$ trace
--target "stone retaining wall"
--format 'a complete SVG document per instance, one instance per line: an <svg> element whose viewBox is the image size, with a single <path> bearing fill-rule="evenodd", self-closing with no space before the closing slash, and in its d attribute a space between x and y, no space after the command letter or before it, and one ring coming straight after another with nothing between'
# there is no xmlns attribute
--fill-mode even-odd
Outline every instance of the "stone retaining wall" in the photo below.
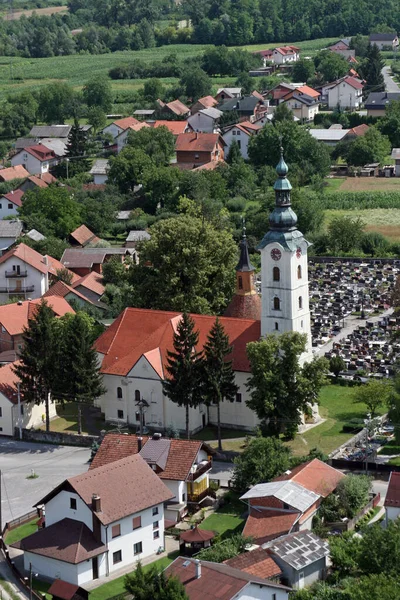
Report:
<svg viewBox="0 0 400 600"><path fill-rule="evenodd" d="M22 439L26 441L44 443L59 445L90 447L96 442L100 443L101 439L101 436L86 435L80 435L71 433L59 432L48 432L40 430L22 429ZM18 432L16 432L16 436L18 439Z"/></svg>

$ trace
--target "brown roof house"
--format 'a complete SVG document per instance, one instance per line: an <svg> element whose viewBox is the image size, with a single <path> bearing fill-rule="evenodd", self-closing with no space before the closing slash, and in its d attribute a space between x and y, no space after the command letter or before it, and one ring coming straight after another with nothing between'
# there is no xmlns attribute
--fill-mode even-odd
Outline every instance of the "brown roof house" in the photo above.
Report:
<svg viewBox="0 0 400 600"><path fill-rule="evenodd" d="M192 133L186 133L178 135L175 147L178 167L182 169L192 169L210 163L218 164L219 162L224 160L224 150L227 144L218 133L202 133L194 132Z"/></svg>
<svg viewBox="0 0 400 600"><path fill-rule="evenodd" d="M400 513L400 472L391 471L390 475L388 488L384 503L386 524L391 520L395 520L399 517Z"/></svg>
<svg viewBox="0 0 400 600"><path fill-rule="evenodd" d="M188 504L200 504L210 495L209 482L209 473L212 467L211 458L212 450L200 440L168 439L156 433L151 437L108 433L104 438L91 464L91 469L108 464L125 457L140 453L141 455L170 490L174 496L165 508L165 518L174 523L187 513ZM117 389L117 396L122 396L120 400L124 403L125 390L121 387ZM140 419L140 414L136 411L136 418ZM135 395L139 400L139 394Z"/></svg>
<svg viewBox="0 0 400 600"><path fill-rule="evenodd" d="M190 109L179 100L178 99L165 104L162 100L157 100L159 107L158 112L157 110L159 116L174 117L178 117L185 118L190 115Z"/></svg>
<svg viewBox="0 0 400 600"><path fill-rule="evenodd" d="M70 233L69 237L71 245L75 247L84 247L90 244L95 244L101 240L85 225L83 224Z"/></svg>
<svg viewBox="0 0 400 600"><path fill-rule="evenodd" d="M333 492L344 475L339 471L317 459L301 465L268 483L261 483L254 486L240 498L248 502L249 511L243 534L252 537L257 544L262 545L281 536L298 531L310 529L312 524L312 518L316 513L322 500Z"/></svg>
<svg viewBox="0 0 400 600"><path fill-rule="evenodd" d="M114 257L122 262L127 258L136 254L135 249L119 248L111 248L89 247L87 246L83 248L67 248L64 252L61 259L61 263L76 274L82 277L92 272L96 272L99 276L102 272L102 265Z"/></svg>
<svg viewBox="0 0 400 600"><path fill-rule="evenodd" d="M164 547L164 503L172 498L172 493L140 455L133 455L64 481L38 503L44 505L45 527L12 546L24 551L24 565L26 570L34 563L37 574L53 579L61 579L71 584L81 586L100 578L105 579L116 571L134 566L139 561L155 555L160 547Z"/></svg>

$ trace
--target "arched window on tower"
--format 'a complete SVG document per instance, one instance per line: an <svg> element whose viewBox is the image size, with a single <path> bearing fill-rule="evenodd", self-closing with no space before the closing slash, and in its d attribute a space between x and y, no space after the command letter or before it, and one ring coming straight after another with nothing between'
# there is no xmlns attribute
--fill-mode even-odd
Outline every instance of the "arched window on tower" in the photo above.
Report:
<svg viewBox="0 0 400 600"><path fill-rule="evenodd" d="M278 331L279 329L279 327L278 322L275 322L275 330Z"/></svg>
<svg viewBox="0 0 400 600"><path fill-rule="evenodd" d="M280 299L278 297L274 297L273 304L274 310L280 310Z"/></svg>
<svg viewBox="0 0 400 600"><path fill-rule="evenodd" d="M278 267L274 267L273 270L273 281L275 282L279 282L280 280L280 269Z"/></svg>
<svg viewBox="0 0 400 600"><path fill-rule="evenodd" d="M301 279L302 277L302 269L301 265L298 265L297 270L297 275L298 279Z"/></svg>
<svg viewBox="0 0 400 600"><path fill-rule="evenodd" d="M117 387L117 397L118 399L122 399L123 397L122 389L121 387Z"/></svg>
<svg viewBox="0 0 400 600"><path fill-rule="evenodd" d="M302 297L300 296L298 300L298 303L299 309L302 309L303 307Z"/></svg>
<svg viewBox="0 0 400 600"><path fill-rule="evenodd" d="M238 286L240 290L243 289L243 280L241 276L239 276L238 279Z"/></svg>
<svg viewBox="0 0 400 600"><path fill-rule="evenodd" d="M140 392L139 390L135 390L135 402L139 402L141 398L140 397Z"/></svg>

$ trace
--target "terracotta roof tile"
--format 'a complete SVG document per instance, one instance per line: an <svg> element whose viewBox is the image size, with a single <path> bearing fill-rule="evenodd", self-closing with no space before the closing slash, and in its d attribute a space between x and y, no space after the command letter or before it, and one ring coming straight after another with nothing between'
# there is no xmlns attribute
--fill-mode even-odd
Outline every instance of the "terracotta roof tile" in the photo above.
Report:
<svg viewBox="0 0 400 600"><path fill-rule="evenodd" d="M196 543L208 541L213 539L216 535L214 531L209 531L200 529L196 526L193 528L185 531L180 534L180 540L181 540L187 543Z"/></svg>
<svg viewBox="0 0 400 600"><path fill-rule="evenodd" d="M175 121L161 120L157 120L148 124L154 128L162 127L163 126L167 128L172 134L176 136L186 131L188 127L188 124L186 120Z"/></svg>
<svg viewBox="0 0 400 600"><path fill-rule="evenodd" d="M8 251L0 257L0 264L6 262L9 258L13 257L18 258L22 261L31 266L42 273L48 273L49 267L45 264L43 256L32 248L23 243L22 242Z"/></svg>
<svg viewBox="0 0 400 600"><path fill-rule="evenodd" d="M339 482L344 476L344 474L318 459L313 459L312 461L302 464L291 470L291 472L275 478L274 481L290 480L323 497L326 497L335 490Z"/></svg>
<svg viewBox="0 0 400 600"><path fill-rule="evenodd" d="M165 105L166 106L173 112L177 115L182 116L183 116L190 112L190 109L179 100L175 100L171 102L170 102Z"/></svg>
<svg viewBox="0 0 400 600"><path fill-rule="evenodd" d="M21 303L16 303L0 306L0 323L7 331L12 336L17 335L22 333L24 328L28 326L28 320L34 316L38 305L42 300L40 297L39 299L24 301ZM64 298L57 296L46 297L46 301L58 318L68 313L75 313L72 308Z"/></svg>
<svg viewBox="0 0 400 600"><path fill-rule="evenodd" d="M79 589L80 589L78 585L72 584L67 582L60 579L55 579L48 591L48 594L63 600L72 600Z"/></svg>
<svg viewBox="0 0 400 600"><path fill-rule="evenodd" d="M20 152L27 152L38 160L42 162L50 160L56 158L56 155L53 150L49 149L49 148L42 144L36 144L38 145L33 145L20 150Z"/></svg>
<svg viewBox="0 0 400 600"><path fill-rule="evenodd" d="M107 550L106 546L96 541L90 529L82 522L66 518L40 530L12 545L12 547L65 562L74 564L78 564L102 553Z"/></svg>
<svg viewBox="0 0 400 600"><path fill-rule="evenodd" d="M49 288L49 290L41 297L46 298L56 296L63 298L70 293L84 301L91 304L95 304L91 300L72 287L66 284L62 281L58 281Z"/></svg>
<svg viewBox="0 0 400 600"><path fill-rule="evenodd" d="M15 179L25 179L30 176L29 172L21 165L18 165L4 169L0 169L0 180L7 181L11 181Z"/></svg>
<svg viewBox="0 0 400 600"><path fill-rule="evenodd" d="M81 278L77 274L70 270L62 264L59 260L52 257L48 255L45 255L49 269L49 274L53 275L53 276L57 277L57 271L64 271L66 270L71 277L71 283L73 284Z"/></svg>
<svg viewBox="0 0 400 600"><path fill-rule="evenodd" d="M125 117L127 118L120 119L113 122L113 124L122 129L122 130L126 130L127 129L132 125L139 123L139 121L133 117Z"/></svg>
<svg viewBox="0 0 400 600"><path fill-rule="evenodd" d="M164 471L157 473L161 479L166 479L184 481L188 478L191 468L204 442L196 440L191 440L171 439L169 451ZM91 464L90 470L113 462L119 459L135 455L139 452L138 445L138 436L109 433L104 438ZM147 437L143 436L142 448L144 448L148 442L157 443Z"/></svg>
<svg viewBox="0 0 400 600"><path fill-rule="evenodd" d="M197 102L202 104L205 108L212 107L216 106L218 103L218 101L213 97L209 95L198 99L198 101Z"/></svg>
<svg viewBox="0 0 400 600"><path fill-rule="evenodd" d="M235 294L225 311L223 316L235 318L261 320L261 299L258 294L244 295Z"/></svg>
<svg viewBox="0 0 400 600"><path fill-rule="evenodd" d="M243 535L248 536L253 538L255 543L261 544L285 534L289 533L301 513L293 513L267 509L260 509L251 508L243 530Z"/></svg>
<svg viewBox="0 0 400 600"><path fill-rule="evenodd" d="M225 564L241 570L253 575L266 579L277 577L282 574L281 569L265 549L261 548L256 549L256 550L245 552L226 561Z"/></svg>
<svg viewBox="0 0 400 600"><path fill-rule="evenodd" d="M76 242L82 246L86 246L89 242L98 242L99 238L85 225L83 224L70 233L70 237Z"/></svg>
<svg viewBox="0 0 400 600"><path fill-rule="evenodd" d="M17 396L17 384L19 379L13 370L19 364L19 360L0 367L0 392L9 400L14 404L17 404L18 399Z"/></svg>
<svg viewBox="0 0 400 600"><path fill-rule="evenodd" d="M173 324L176 319L181 317L181 313L131 308L126 308L108 329L98 339L95 343L97 351L105 355L101 367L102 373L126 375L143 355L155 349L159 350L164 368L167 361L167 351L172 349L174 329ZM260 321L247 319L241 319L222 317L221 321L233 347L232 357L234 370L238 371L249 372L250 368L246 352L247 343L258 340L260 336ZM208 333L215 321L215 317L209 316L192 314L196 328L199 332L199 341L198 348L202 348L206 341ZM157 372L158 361L153 366Z"/></svg>
<svg viewBox="0 0 400 600"><path fill-rule="evenodd" d="M19 207L22 206L22 197L25 193L21 190L17 189L17 190L9 192L9 193L3 195L2 197L6 199L7 201L12 203Z"/></svg>
<svg viewBox="0 0 400 600"><path fill-rule="evenodd" d="M226 145L219 134L215 133L204 133L190 132L178 135L175 146L176 151L207 152L212 152L220 141L221 145Z"/></svg>
<svg viewBox="0 0 400 600"><path fill-rule="evenodd" d="M386 507L400 507L400 472L392 471L390 474L389 483L385 500L384 505Z"/></svg>
<svg viewBox="0 0 400 600"><path fill-rule="evenodd" d="M72 284L75 289L80 286L89 290L100 296L104 294L105 290L105 286L103 284L103 276L93 271L88 274L80 278Z"/></svg>

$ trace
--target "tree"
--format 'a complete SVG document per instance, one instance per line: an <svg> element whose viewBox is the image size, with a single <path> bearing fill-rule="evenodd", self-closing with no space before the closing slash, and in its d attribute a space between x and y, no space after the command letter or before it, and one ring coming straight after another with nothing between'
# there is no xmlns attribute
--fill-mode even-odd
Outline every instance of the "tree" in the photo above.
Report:
<svg viewBox="0 0 400 600"><path fill-rule="evenodd" d="M332 82L346 75L349 69L349 65L346 59L342 56L336 53L326 50L317 54L314 60L317 72L321 75L324 82Z"/></svg>
<svg viewBox="0 0 400 600"><path fill-rule="evenodd" d="M56 275L58 280L65 283L65 284L70 286L72 282L73 278L73 273L66 268L56 269Z"/></svg>
<svg viewBox="0 0 400 600"><path fill-rule="evenodd" d="M376 380L372 380L367 383L359 386L353 391L353 399L355 403L365 404L371 415L371 419L375 417L379 408L387 403L391 394L392 388L390 384Z"/></svg>
<svg viewBox="0 0 400 600"><path fill-rule="evenodd" d="M249 546L253 544L253 539L250 537L246 537L240 534L233 534L228 537L221 543L217 543L207 548L202 549L196 554L196 558L199 560L221 563L226 561L236 556L245 552Z"/></svg>
<svg viewBox="0 0 400 600"><path fill-rule="evenodd" d="M189 600L185 590L184 586L176 576L166 577L165 573L160 571L156 565L151 565L149 569L144 571L140 562L139 562L134 572L125 576L124 585L126 592L137 600Z"/></svg>
<svg viewBox="0 0 400 600"><path fill-rule="evenodd" d="M185 407L186 437L190 440L190 408L195 408L201 401L200 382L201 360L201 353L195 350L198 344L199 334L195 329L195 325L194 321L189 314L185 312L180 319L173 337L173 343L174 351L167 351L167 365L166 369L168 374L163 383L163 390L170 400L178 405Z"/></svg>
<svg viewBox="0 0 400 600"><path fill-rule="evenodd" d="M168 166L175 150L175 139L172 133L164 126L160 127L154 128L151 127L143 128L136 132L132 132L128 137L128 146L139 150L143 150L148 157L153 161L156 166Z"/></svg>
<svg viewBox="0 0 400 600"><path fill-rule="evenodd" d="M384 90L384 79L382 74L382 70L385 64L380 51L376 44L369 44L367 50L366 58L360 66L359 70L361 76L367 81L365 88L366 91L380 91Z"/></svg>
<svg viewBox="0 0 400 600"><path fill-rule="evenodd" d="M70 400L81 402L90 402L105 393L106 389L102 383L102 378L99 372L96 350L93 346L94 338L94 320L85 313L79 311L75 314L68 314L56 321L56 332L58 341L57 348L58 358L56 362L54 375L55 383L53 390L54 397L63 402Z"/></svg>
<svg viewBox="0 0 400 600"><path fill-rule="evenodd" d="M34 316L29 322L28 327L23 330L23 343L18 364L12 369L20 380L20 391L24 401L38 404L45 403L45 415L46 431L50 431L50 412L49 407L51 400L50 396L55 382L55 360L56 340L54 334L54 313L45 300L42 300L37 306Z"/></svg>
<svg viewBox="0 0 400 600"><path fill-rule="evenodd" d="M354 535L353 531L349 531L340 536L331 536L329 544L330 548L330 552L333 568L338 572L341 577L345 577L353 574L357 569L358 560L361 548L360 547L360 539Z"/></svg>
<svg viewBox="0 0 400 600"><path fill-rule="evenodd" d="M96 76L86 83L83 89L83 98L89 108L95 106L101 108L105 113L109 113L112 107L113 98L111 84L109 80L106 77Z"/></svg>
<svg viewBox="0 0 400 600"><path fill-rule="evenodd" d="M340 372L344 370L345 368L345 363L341 356L335 355L334 354L329 361L329 369L334 375L337 380L340 373Z"/></svg>
<svg viewBox="0 0 400 600"><path fill-rule="evenodd" d="M231 298L234 284L234 270L237 260L237 247L230 233L225 230L218 230L204 219L187 215L180 215L175 218L166 219L158 222L150 228L151 239L142 244L139 265L133 266L130 272L130 281L135 291L133 306L165 310L184 310L196 313L220 314Z"/></svg>
<svg viewBox="0 0 400 600"><path fill-rule="evenodd" d="M38 98L38 114L41 120L49 124L56 123L64 123L65 119L66 119L73 115L75 94L71 87L65 83L57 82L46 86L39 91Z"/></svg>
<svg viewBox="0 0 400 600"><path fill-rule="evenodd" d="M309 412L309 403L313 404L316 400L316 395L323 383L323 376L328 366L326 359L313 359L308 366L300 367L299 357L306 351L307 340L306 335L295 332L286 332L278 336L271 334L256 342L252 342L247 345L247 352L252 372L247 385L250 392L250 397L246 404L255 411L260 421L264 434L278 437L282 432L289 437L293 437L301 420L301 413Z"/></svg>
<svg viewBox="0 0 400 600"><path fill-rule="evenodd" d="M273 115L273 122L288 121L293 121L294 117L293 113L289 107L286 103L280 103L275 109L275 111Z"/></svg>
<svg viewBox="0 0 400 600"><path fill-rule="evenodd" d="M390 154L391 146L389 138L381 133L376 127L370 126L365 135L360 137L348 144L348 150L346 160L349 165L360 166L376 162L383 164L386 157Z"/></svg>
<svg viewBox="0 0 400 600"><path fill-rule="evenodd" d="M19 208L19 214L24 221L32 225L36 218L41 222L43 226L35 227L45 235L52 235L64 239L75 229L82 223L81 218L81 209L78 203L73 197L70 190L60 187L50 186L47 188L42 188L29 191L24 195L24 201L23 206Z"/></svg>
<svg viewBox="0 0 400 600"><path fill-rule="evenodd" d="M231 165L237 162L242 162L243 160L238 142L235 140L233 140L229 149L229 150L226 161L229 165Z"/></svg>
<svg viewBox="0 0 400 600"><path fill-rule="evenodd" d="M368 37L360 34L356 34L358 35L352 37L350 41L350 47L355 50L355 55L359 58L363 58L367 55L368 49Z"/></svg>
<svg viewBox="0 0 400 600"><path fill-rule="evenodd" d="M107 122L106 114L102 108L98 106L91 106L87 111L86 115L88 124L92 125L93 134L101 130L106 126Z"/></svg>
<svg viewBox="0 0 400 600"><path fill-rule="evenodd" d="M365 475L356 475L350 474L341 479L336 489L336 493L338 497L340 505L344 508L347 517L352 518L356 515L358 511L366 505L369 499L369 493L371 489L371 478Z"/></svg>
<svg viewBox="0 0 400 600"><path fill-rule="evenodd" d="M110 166L108 174L108 182L116 186L123 193L133 191L134 187L142 183L146 170L153 168L154 164L152 160L144 150L135 148L128 145L115 157L111 157L110 162Z"/></svg>
<svg viewBox="0 0 400 600"><path fill-rule="evenodd" d="M72 176L78 173L84 172L89 170L89 164L87 158L84 158L87 153L87 134L81 127L77 118L75 118L68 137L66 148L65 157L71 162L69 175Z"/></svg>
<svg viewBox="0 0 400 600"><path fill-rule="evenodd" d="M210 94L212 86L212 82L209 76L199 67L194 67L183 72L180 80L180 84L183 88L186 96L194 102L200 98Z"/></svg>
<svg viewBox="0 0 400 600"><path fill-rule="evenodd" d="M262 437L257 437L252 439L241 455L234 460L234 468L232 481L234 486L238 491L243 492L252 486L261 483L270 481L275 477L281 474L289 468L290 464L290 450L279 439L271 437L266 438Z"/></svg>
<svg viewBox="0 0 400 600"><path fill-rule="evenodd" d="M235 383L235 376L230 357L232 353L232 348L230 345L228 336L225 332L224 328L219 319L217 318L208 335L207 340L204 346L204 357L201 381L204 392L204 397L207 403L217 405L217 425L218 447L219 451L222 451L220 414L220 405L222 401L234 401L237 392L239 388Z"/></svg>
<svg viewBox="0 0 400 600"><path fill-rule="evenodd" d="M315 71L315 67L314 63L312 59L301 59L293 64L292 75L294 81L299 82L306 82L314 76Z"/></svg>
<svg viewBox="0 0 400 600"><path fill-rule="evenodd" d="M153 78L146 81L144 85L143 92L144 99L150 102L154 102L158 99L164 97L165 91L163 83L157 78Z"/></svg>
<svg viewBox="0 0 400 600"><path fill-rule="evenodd" d="M343 252L346 253L359 247L362 239L364 227L364 222L359 218L354 218L346 216L339 216L333 218L329 224L328 228L329 246L332 252L336 254Z"/></svg>

